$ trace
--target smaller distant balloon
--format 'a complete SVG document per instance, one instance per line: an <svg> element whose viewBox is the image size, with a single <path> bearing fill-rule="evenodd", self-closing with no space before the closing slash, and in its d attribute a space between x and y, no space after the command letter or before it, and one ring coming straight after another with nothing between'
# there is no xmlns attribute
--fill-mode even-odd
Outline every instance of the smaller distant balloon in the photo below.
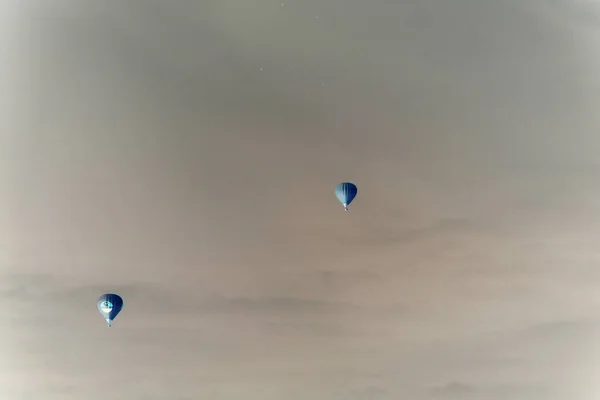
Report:
<svg viewBox="0 0 600 400"><path fill-rule="evenodd" d="M337 198L344 207L345 211L348 211L348 207L355 198L357 194L357 186L350 182L342 182L336 186L335 190L335 194Z"/></svg>
<svg viewBox="0 0 600 400"><path fill-rule="evenodd" d="M100 313L106 320L109 328L112 326L113 321L121 311L123 306L123 299L119 295L112 293L108 293L101 296L100 297L97 302L97 306Z"/></svg>

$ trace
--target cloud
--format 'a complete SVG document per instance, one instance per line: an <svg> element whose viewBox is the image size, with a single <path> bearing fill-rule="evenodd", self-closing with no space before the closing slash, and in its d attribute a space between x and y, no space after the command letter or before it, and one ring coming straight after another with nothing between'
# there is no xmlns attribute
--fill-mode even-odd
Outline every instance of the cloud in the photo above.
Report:
<svg viewBox="0 0 600 400"><path fill-rule="evenodd" d="M305 299L288 297L270 298L255 299L245 298L228 298L223 297L210 299L201 306L207 312L225 313L236 312L283 312L290 313L323 312L336 312L355 309L351 304L339 302L329 302L317 300Z"/></svg>
<svg viewBox="0 0 600 400"><path fill-rule="evenodd" d="M370 386L365 388L356 390L346 397L343 398L346 398L358 400L383 400L392 398L388 392L384 389L379 387L374 386Z"/></svg>
<svg viewBox="0 0 600 400"><path fill-rule="evenodd" d="M93 310L97 299L102 293L115 292L124 297L126 308L135 313L158 315L165 314L240 314L287 315L310 314L336 314L360 310L359 306L348 303L296 297L259 297L255 298L222 296L218 294L193 296L165 288L142 283L123 285L116 287L104 287L100 285L79 285L65 278L48 275L30 275L15 274L3 276L3 289L0 293L1 297L16 304L37 305L40 313L44 313L44 304L51 304L64 310L79 312Z"/></svg>
<svg viewBox="0 0 600 400"><path fill-rule="evenodd" d="M433 388L431 392L434 398L445 399L469 399L474 397L477 393L476 389L469 385L463 383L457 382L451 382L447 384L439 387Z"/></svg>
<svg viewBox="0 0 600 400"><path fill-rule="evenodd" d="M573 1L557 0L546 0L540 4L548 6L553 11L558 13L557 19L559 18L564 21L570 26L575 29L592 29L597 32L600 27L600 2L593 0L577 0Z"/></svg>
<svg viewBox="0 0 600 400"><path fill-rule="evenodd" d="M503 400L501 399L516 400L526 398L553 399L557 399L564 398L562 393L554 393L547 388L533 384L526 384L522 385L516 384L482 385L477 387L459 382L452 382L445 385L431 389L431 399L464 400L488 400Z"/></svg>

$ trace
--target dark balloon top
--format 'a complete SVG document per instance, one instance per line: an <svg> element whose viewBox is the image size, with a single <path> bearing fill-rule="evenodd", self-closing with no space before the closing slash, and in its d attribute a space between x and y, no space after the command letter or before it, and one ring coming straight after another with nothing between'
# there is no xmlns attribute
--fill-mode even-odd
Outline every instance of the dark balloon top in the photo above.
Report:
<svg viewBox="0 0 600 400"><path fill-rule="evenodd" d="M347 206L353 201L357 194L357 186L350 182L342 182L336 186L335 190L335 194L339 201L345 206Z"/></svg>
<svg viewBox="0 0 600 400"><path fill-rule="evenodd" d="M98 300L97 305L98 309L107 321L113 321L122 309L123 305L123 299L119 295L111 293L102 295Z"/></svg>

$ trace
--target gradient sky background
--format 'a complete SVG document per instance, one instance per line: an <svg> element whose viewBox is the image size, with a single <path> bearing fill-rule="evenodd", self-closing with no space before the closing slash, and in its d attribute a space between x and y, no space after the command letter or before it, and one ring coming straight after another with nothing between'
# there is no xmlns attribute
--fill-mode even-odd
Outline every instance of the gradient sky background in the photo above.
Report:
<svg viewBox="0 0 600 400"><path fill-rule="evenodd" d="M0 309L0 395L1 399L242 400L598 400L600 391L600 2L579 0L263 0L146 1L1 0L0 33ZM106 291L117 291L125 298L125 307L110 331L96 309L96 299ZM347 214L332 194L335 184L348 179L359 185L359 195Z"/></svg>

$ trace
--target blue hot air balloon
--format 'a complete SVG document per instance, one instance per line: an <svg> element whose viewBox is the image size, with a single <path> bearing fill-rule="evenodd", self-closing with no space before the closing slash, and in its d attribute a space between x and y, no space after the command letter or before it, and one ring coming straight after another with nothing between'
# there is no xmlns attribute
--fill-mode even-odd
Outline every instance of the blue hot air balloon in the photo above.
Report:
<svg viewBox="0 0 600 400"><path fill-rule="evenodd" d="M111 293L103 295L98 299L97 304L98 309L101 314L106 320L109 328L112 326L112 321L115 319L122 309L123 305L123 299L119 295Z"/></svg>
<svg viewBox="0 0 600 400"><path fill-rule="evenodd" d="M348 207L352 201L353 201L357 194L357 186L350 182L342 182L336 186L335 190L335 194L338 200L341 202L345 209L345 211L348 211Z"/></svg>

